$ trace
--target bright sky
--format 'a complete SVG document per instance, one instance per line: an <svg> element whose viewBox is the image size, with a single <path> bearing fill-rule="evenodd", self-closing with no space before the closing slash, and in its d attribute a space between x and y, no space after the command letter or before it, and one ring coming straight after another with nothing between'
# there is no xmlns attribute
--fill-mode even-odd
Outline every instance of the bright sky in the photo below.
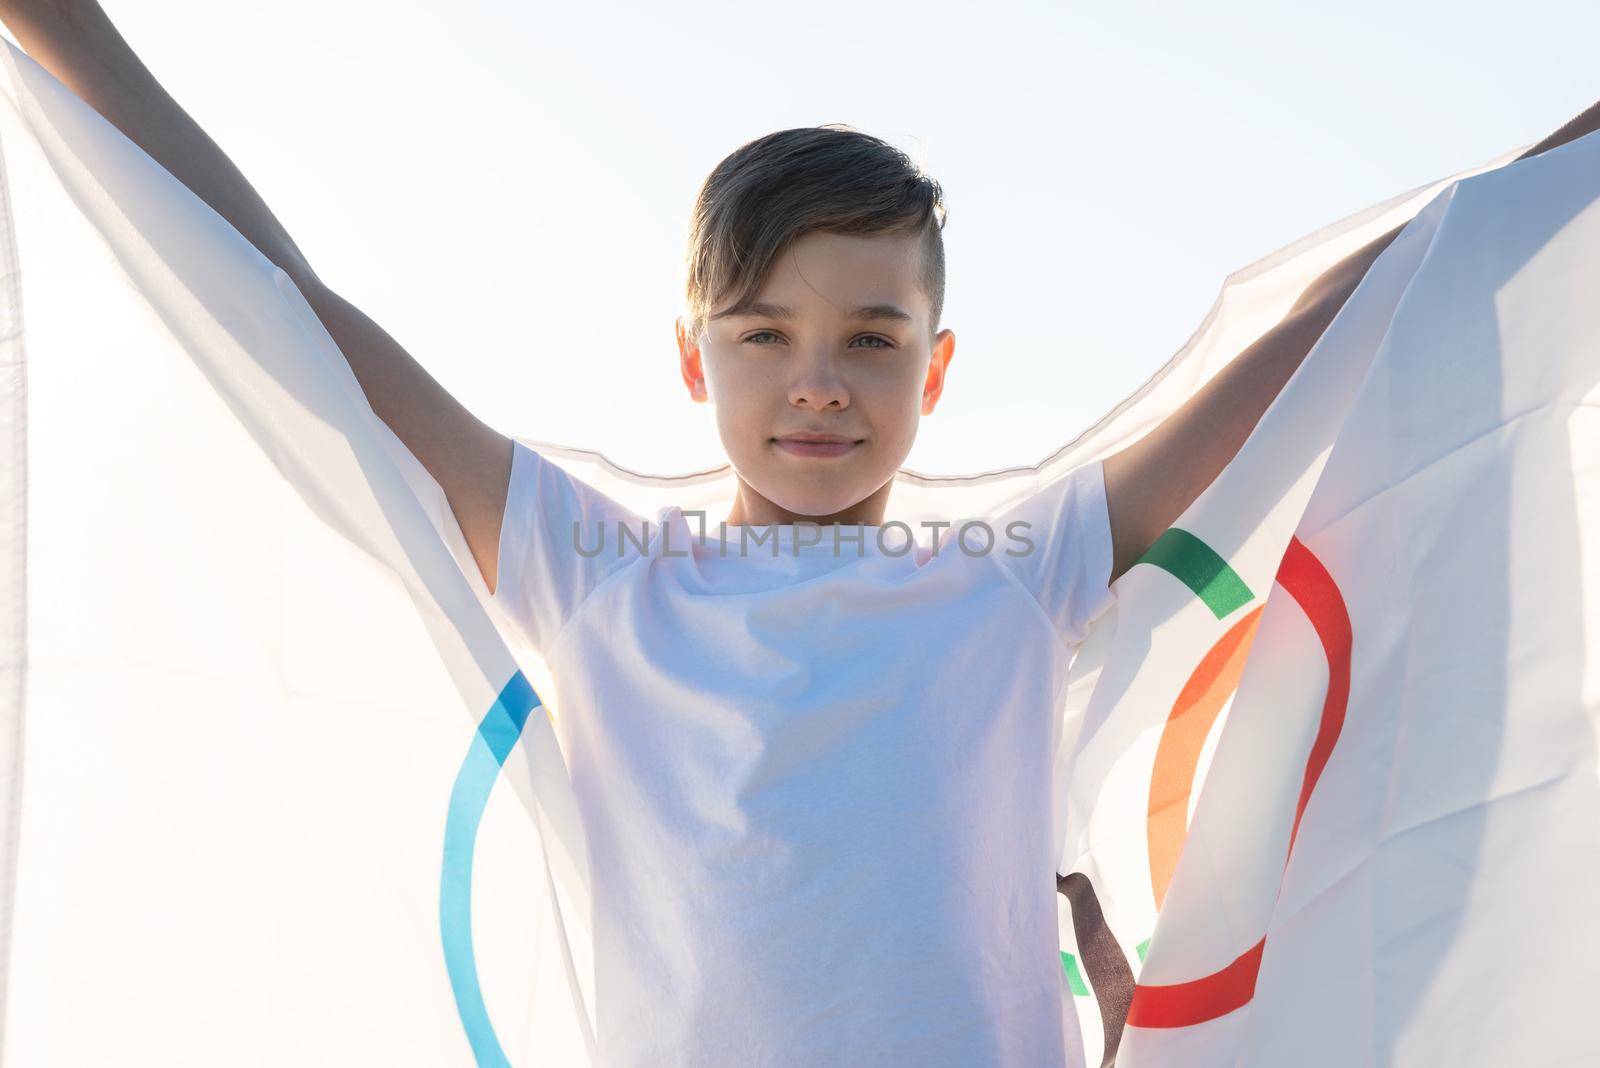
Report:
<svg viewBox="0 0 1600 1068"><path fill-rule="evenodd" d="M943 325L956 332L956 351L941 408L925 420L906 466L934 474L1036 462L1141 385L1198 326L1227 273L1364 206L1541 138L1599 97L1600 6L1592 0L1292 3L1268 1L1082 3L642 2L507 3L502 0L284 0L252 6L193 0L102 0L105 9L159 79L243 169L327 281L381 323L469 407L505 433L600 449L625 466L666 474L725 463L709 407L690 402L679 378L673 335L689 206L704 175L738 145L776 129L841 121L894 142L927 167L946 189L948 286Z"/></svg>

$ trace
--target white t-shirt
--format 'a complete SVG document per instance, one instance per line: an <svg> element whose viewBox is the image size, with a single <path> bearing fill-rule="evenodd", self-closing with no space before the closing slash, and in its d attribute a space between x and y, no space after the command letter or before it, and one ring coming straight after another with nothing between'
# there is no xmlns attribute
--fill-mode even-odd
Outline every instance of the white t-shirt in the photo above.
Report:
<svg viewBox="0 0 1600 1068"><path fill-rule="evenodd" d="M1089 623L1112 602L1110 529L1100 460L1068 472L991 523L992 550L982 529L968 529L963 552L952 527L910 548L905 526L852 526L860 544L825 528L708 526L670 506L649 521L517 442L500 545L495 600L549 665L558 687L558 732L589 839L594 899L596 1037L602 1065L700 1068L864 1064L1062 1066L1077 1037L1058 945L1055 860L1050 844L1054 720L1067 670Z"/></svg>

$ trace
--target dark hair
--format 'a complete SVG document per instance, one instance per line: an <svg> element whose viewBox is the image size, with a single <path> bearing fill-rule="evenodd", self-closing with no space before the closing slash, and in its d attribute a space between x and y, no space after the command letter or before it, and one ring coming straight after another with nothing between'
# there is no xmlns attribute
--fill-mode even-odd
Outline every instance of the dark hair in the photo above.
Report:
<svg viewBox="0 0 1600 1068"><path fill-rule="evenodd" d="M772 266L794 241L811 230L860 235L921 232L924 252L920 283L931 305L930 334L936 331L944 300L945 269L942 233L946 217L940 184L922 172L905 153L881 139L837 123L777 131L742 145L719 163L703 182L693 208L686 257L687 332L698 339L715 307L732 293L731 309L742 309L756 298Z"/></svg>

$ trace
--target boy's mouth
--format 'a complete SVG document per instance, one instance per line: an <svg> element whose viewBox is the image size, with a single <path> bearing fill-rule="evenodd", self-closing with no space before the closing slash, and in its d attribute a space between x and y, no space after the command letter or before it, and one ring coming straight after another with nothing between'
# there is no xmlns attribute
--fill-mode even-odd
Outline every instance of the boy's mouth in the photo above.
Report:
<svg viewBox="0 0 1600 1068"><path fill-rule="evenodd" d="M849 452L859 444L861 439L852 439L842 435L816 432L797 432L773 439L775 443L787 451L795 455L811 457L830 457L839 456Z"/></svg>

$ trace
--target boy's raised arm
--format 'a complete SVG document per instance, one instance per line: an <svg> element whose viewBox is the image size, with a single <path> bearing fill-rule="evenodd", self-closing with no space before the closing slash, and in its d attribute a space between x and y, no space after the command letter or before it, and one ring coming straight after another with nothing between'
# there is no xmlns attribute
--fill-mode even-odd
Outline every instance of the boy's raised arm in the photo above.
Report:
<svg viewBox="0 0 1600 1068"><path fill-rule="evenodd" d="M1287 315L1144 437L1105 459L1103 467L1113 544L1112 582L1131 567L1233 459L1262 416L1383 251L1404 228L1396 227L1345 258L1315 280ZM1600 101L1519 156L1520 160L1541 153L1600 129Z"/></svg>
<svg viewBox="0 0 1600 1068"><path fill-rule="evenodd" d="M283 226L228 157L156 81L109 20L96 0L0 0L0 18L28 54L200 197L293 280L341 350L374 411L441 485L490 590L495 590L499 536L512 460L512 442L473 416L381 327L322 283Z"/></svg>

